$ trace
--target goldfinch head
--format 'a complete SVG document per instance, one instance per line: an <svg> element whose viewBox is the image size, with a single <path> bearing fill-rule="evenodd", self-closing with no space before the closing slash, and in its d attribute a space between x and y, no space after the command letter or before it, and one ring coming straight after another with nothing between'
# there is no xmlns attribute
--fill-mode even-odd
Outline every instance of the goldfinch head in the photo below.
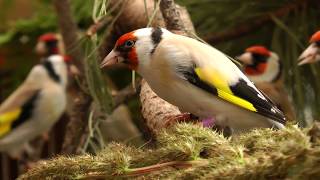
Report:
<svg viewBox="0 0 320 180"><path fill-rule="evenodd" d="M61 53L59 51L58 45L59 39L57 35L53 33L48 33L41 35L38 39L38 41L35 48L36 53L40 56L48 56L53 54L57 54Z"/></svg>
<svg viewBox="0 0 320 180"><path fill-rule="evenodd" d="M105 58L101 64L101 67L109 66L117 63L121 63L127 65L130 69L134 70L138 70L140 66L143 66L148 63L152 54L162 38L166 35L170 33L168 30L160 28L142 28L144 29L139 29L128 33L121 36L117 41L113 49Z"/></svg>
<svg viewBox="0 0 320 180"><path fill-rule="evenodd" d="M312 63L319 61L320 61L320 31L317 31L317 32L313 34L309 41L310 43L310 44L307 48L300 56L298 59L299 63L297 64L300 65Z"/></svg>
<svg viewBox="0 0 320 180"><path fill-rule="evenodd" d="M252 46L246 49L244 53L241 55L236 57L236 59L237 59L244 64L245 69L244 69L246 74L253 75L258 75L264 73L267 68L268 64L269 61L272 56L272 52L263 46L262 46L256 45L258 46Z"/></svg>

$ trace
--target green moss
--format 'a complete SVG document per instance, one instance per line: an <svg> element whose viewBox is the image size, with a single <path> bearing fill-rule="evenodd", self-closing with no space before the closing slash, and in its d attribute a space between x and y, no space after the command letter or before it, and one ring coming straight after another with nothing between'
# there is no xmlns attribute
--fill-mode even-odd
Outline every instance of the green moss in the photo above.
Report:
<svg viewBox="0 0 320 180"><path fill-rule="evenodd" d="M320 166L317 165L320 159L320 149L317 143L319 128L306 129L302 130L295 126L289 125L285 130L274 131L270 129L265 129L255 130L249 133L230 139L226 139L222 135L205 128L196 125L184 124L180 124L159 133L157 137L157 147L153 149L138 149L114 143L111 144L98 154L96 156L86 155L71 157L60 157L39 163L36 167L30 170L25 174L20 177L20 179L66 179L118 178L121 179L131 178L140 179L151 179L156 177L158 179L197 179L199 178L208 179L282 179L286 178L293 179L302 179L314 178L320 176Z"/></svg>

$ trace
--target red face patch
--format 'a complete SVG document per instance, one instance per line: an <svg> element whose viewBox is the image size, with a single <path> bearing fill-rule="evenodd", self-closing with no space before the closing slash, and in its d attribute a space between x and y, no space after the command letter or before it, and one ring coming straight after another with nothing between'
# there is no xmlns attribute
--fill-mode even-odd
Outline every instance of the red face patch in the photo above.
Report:
<svg viewBox="0 0 320 180"><path fill-rule="evenodd" d="M118 39L116 43L116 47L124 45L126 41L131 40L136 40L136 37L134 35L134 31L127 33L123 35Z"/></svg>
<svg viewBox="0 0 320 180"><path fill-rule="evenodd" d="M130 69L136 70L138 65L138 58L135 46L135 43L137 39L135 35L134 36L134 31L123 35L118 39L115 46L115 50L118 51L125 60L124 63L128 65Z"/></svg>
<svg viewBox="0 0 320 180"><path fill-rule="evenodd" d="M129 52L128 57L130 62L129 64L129 68L135 70L137 69L138 63L138 59L137 55L136 50L135 48L131 48L133 49Z"/></svg>
<svg viewBox="0 0 320 180"><path fill-rule="evenodd" d="M320 31L317 31L317 32L313 34L309 41L310 43L314 43L315 42L320 41Z"/></svg>
<svg viewBox="0 0 320 180"><path fill-rule="evenodd" d="M57 39L56 34L52 33L48 33L41 35L38 39L38 41L45 41L43 42L52 41L57 41Z"/></svg>
<svg viewBox="0 0 320 180"><path fill-rule="evenodd" d="M63 56L64 62L69 63L73 62L72 61L72 57L67 55L65 55Z"/></svg>
<svg viewBox="0 0 320 180"><path fill-rule="evenodd" d="M269 50L263 46L252 46L248 48L244 51L248 52L258 54L265 56L270 56L271 54Z"/></svg>
<svg viewBox="0 0 320 180"><path fill-rule="evenodd" d="M245 68L245 73L249 75L260 75L264 73L267 67L267 63L260 63L256 68L250 67L249 66Z"/></svg>

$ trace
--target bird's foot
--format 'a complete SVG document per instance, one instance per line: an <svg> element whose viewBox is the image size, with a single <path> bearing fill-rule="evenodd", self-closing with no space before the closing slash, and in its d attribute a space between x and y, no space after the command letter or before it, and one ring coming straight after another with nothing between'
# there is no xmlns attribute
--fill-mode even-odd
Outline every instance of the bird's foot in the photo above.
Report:
<svg viewBox="0 0 320 180"><path fill-rule="evenodd" d="M167 127L168 127L178 122L188 122L192 121L193 123L193 121L198 119L199 118L194 115L190 113L183 113L178 115L168 117L165 123L164 123L166 128Z"/></svg>
<svg viewBox="0 0 320 180"><path fill-rule="evenodd" d="M216 119L215 117L209 117L211 118L207 118L201 119L201 124L202 122L203 127L206 127L211 129L217 132L221 133L226 137L230 137L232 134L232 129L230 127L226 126L220 126L215 123Z"/></svg>
<svg viewBox="0 0 320 180"><path fill-rule="evenodd" d="M230 127L226 126L223 126L215 125L211 128L218 133L222 134L224 137L231 137L233 133L233 131Z"/></svg>
<svg viewBox="0 0 320 180"><path fill-rule="evenodd" d="M204 127L211 128L215 125L215 118L214 117L211 117L207 118L201 119L201 122Z"/></svg>

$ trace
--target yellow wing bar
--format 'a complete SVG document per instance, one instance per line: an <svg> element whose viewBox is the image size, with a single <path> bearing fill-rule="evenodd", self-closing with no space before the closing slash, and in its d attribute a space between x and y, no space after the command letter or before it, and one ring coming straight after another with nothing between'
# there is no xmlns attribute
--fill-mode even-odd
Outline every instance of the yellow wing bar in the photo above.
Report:
<svg viewBox="0 0 320 180"><path fill-rule="evenodd" d="M209 68L195 68L195 71L197 75L198 75L200 79L210 84L211 86L216 88L218 93L218 96L223 99L234 104L251 111L257 112L256 108L253 105L253 104L248 101L233 94L226 79L219 73Z"/></svg>
<svg viewBox="0 0 320 180"><path fill-rule="evenodd" d="M0 115L0 137L6 134L11 130L11 126L12 122L14 122L19 117L21 113L21 109L17 109L15 110L1 114Z"/></svg>

